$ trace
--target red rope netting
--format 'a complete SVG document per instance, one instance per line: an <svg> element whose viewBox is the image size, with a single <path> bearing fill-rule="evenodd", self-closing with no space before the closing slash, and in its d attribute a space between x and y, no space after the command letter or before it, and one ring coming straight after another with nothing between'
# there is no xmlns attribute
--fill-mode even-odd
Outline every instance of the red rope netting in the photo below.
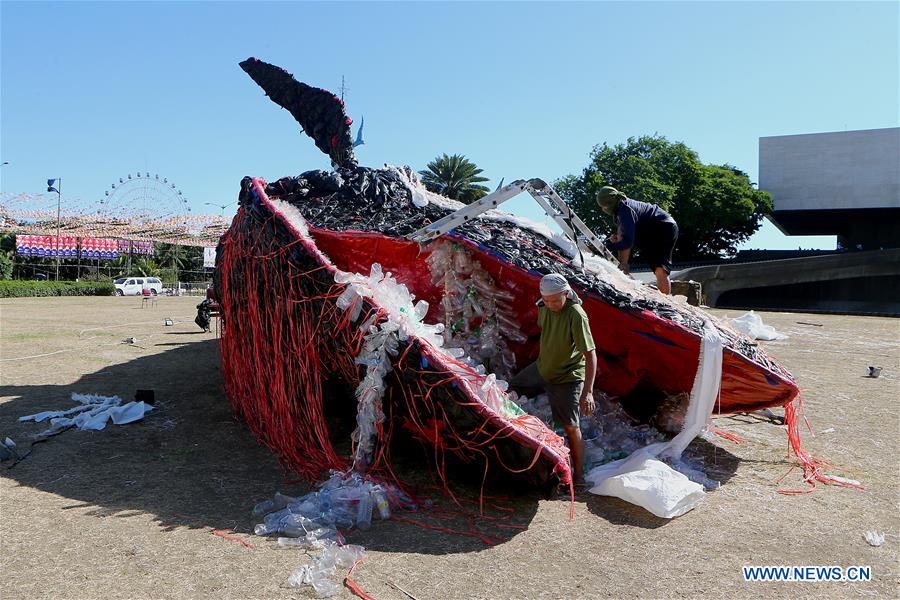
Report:
<svg viewBox="0 0 900 600"><path fill-rule="evenodd" d="M223 238L218 291L226 322L220 345L226 389L235 413L244 419L258 438L278 455L286 467L313 481L325 470L346 468L347 460L337 455L330 441L324 414L323 382L330 372L338 372L350 382L359 382L352 355L338 349L357 346L362 334L347 325L348 317L329 300L340 294L342 285L324 285L314 275L317 266L310 270L288 259L302 240L279 245L253 228L234 228ZM236 220L247 218L243 207ZM269 222L262 226L271 231L275 224Z"/></svg>
<svg viewBox="0 0 900 600"><path fill-rule="evenodd" d="M258 438L282 459L284 466L312 482L329 469L346 470L350 465L350 458L335 451L325 419L326 402L354 402L352 394L342 397L326 394L325 383L336 378L355 389L366 369L354 363L364 342L363 321L377 325L386 320L387 313L367 297L354 300L363 303L357 321L351 321L355 306L342 311L335 302L347 285L334 283L334 270L310 240L262 206L241 207L232 229L222 239L216 286L225 319L221 347L225 385L235 413L245 420ZM542 486L569 481L568 450L561 439L536 418L526 415L511 419L499 415L479 401L474 387L483 384L485 378L416 337L402 342L391 372L385 377L387 388L382 401L385 420L376 424L376 439L367 474L400 484L391 464L391 440L398 426L423 443L447 494L455 499L448 486L445 472L450 454L478 469L483 481L500 469ZM461 377L460 366L468 371Z"/></svg>
<svg viewBox="0 0 900 600"><path fill-rule="evenodd" d="M793 452L797 464L783 476L779 479L779 483L795 468L799 467L803 469L803 480L810 486L802 490L778 490L781 494L800 494L814 491L817 482L864 489L858 482L834 476L827 475L823 472L826 468L835 466L830 463L814 456L802 448L801 441L801 429L800 425L801 417L810 432L813 432L805 415L801 398L798 394L793 400L785 405L785 420L789 441L788 457Z"/></svg>

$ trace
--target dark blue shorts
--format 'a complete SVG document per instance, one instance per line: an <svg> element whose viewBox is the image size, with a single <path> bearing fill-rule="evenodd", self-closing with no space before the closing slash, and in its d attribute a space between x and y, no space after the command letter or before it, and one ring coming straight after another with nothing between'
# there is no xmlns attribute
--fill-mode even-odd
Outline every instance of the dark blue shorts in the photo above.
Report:
<svg viewBox="0 0 900 600"><path fill-rule="evenodd" d="M641 234L641 240L639 247L642 260L647 262L652 270L661 267L669 274L672 268L672 255L679 233L677 224L673 221L664 221L651 223Z"/></svg>

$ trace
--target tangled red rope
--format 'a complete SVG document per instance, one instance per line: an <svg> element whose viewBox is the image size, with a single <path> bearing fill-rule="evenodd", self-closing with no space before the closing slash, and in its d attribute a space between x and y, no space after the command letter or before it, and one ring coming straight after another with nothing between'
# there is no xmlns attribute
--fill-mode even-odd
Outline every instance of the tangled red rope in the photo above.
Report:
<svg viewBox="0 0 900 600"><path fill-rule="evenodd" d="M279 456L286 467L312 482L328 469L346 470L349 461L334 450L325 417L325 384L334 375L355 388L361 380L361 369L353 362L365 339L358 323L370 320L376 325L388 316L382 308L362 299L361 314L356 322L352 321L353 306L344 312L334 302L347 287L334 282L333 271L312 241L298 231L290 232L276 215L258 216L266 211L241 208L233 226L223 239L217 286L226 319L221 347L225 383L235 413L243 418L259 439ZM493 463L513 473L530 471L543 458L553 469L543 475L545 481L554 473L564 482L571 476L566 466L568 451L563 441L533 417L506 419L473 398L485 378L414 337L401 344L401 353L394 361L383 403L386 421L376 425L376 439L368 474L389 479L402 486L391 467L390 441L399 418L413 435L429 444L431 459L449 497L454 498L445 475L448 453L482 466L483 487ZM504 461L500 447L507 444L531 447L528 460L516 459L519 449ZM279 243L278 229L288 241Z"/></svg>
<svg viewBox="0 0 900 600"><path fill-rule="evenodd" d="M786 473L778 482L784 479L797 465L803 469L803 481L809 485L808 489L798 490L793 489L777 491L783 494L799 494L811 492L815 489L817 482L863 489L865 488L856 482L824 474L825 469L834 465L812 455L802 448L800 430L800 418L801 416L808 429L812 431L804 412L801 398L798 394L791 402L785 404L785 421L787 428L789 443L788 457L790 457L791 449L798 464Z"/></svg>

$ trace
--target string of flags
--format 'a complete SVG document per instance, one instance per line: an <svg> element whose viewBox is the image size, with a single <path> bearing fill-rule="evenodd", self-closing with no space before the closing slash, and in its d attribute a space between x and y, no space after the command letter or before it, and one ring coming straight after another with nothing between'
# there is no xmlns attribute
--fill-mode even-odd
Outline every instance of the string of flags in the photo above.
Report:
<svg viewBox="0 0 900 600"><path fill-rule="evenodd" d="M130 252L134 254L150 255L154 253L154 242L121 240L90 237L31 235L16 235L16 253L23 256L98 259L112 260Z"/></svg>

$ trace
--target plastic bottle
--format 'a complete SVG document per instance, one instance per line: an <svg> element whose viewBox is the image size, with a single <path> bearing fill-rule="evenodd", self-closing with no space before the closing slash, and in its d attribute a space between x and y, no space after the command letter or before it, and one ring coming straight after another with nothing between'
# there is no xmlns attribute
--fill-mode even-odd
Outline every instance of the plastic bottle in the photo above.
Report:
<svg viewBox="0 0 900 600"><path fill-rule="evenodd" d="M345 568L349 568L353 566L353 564L363 556L364 550L363 546L353 545L344 545L337 548L334 554L334 561L336 565Z"/></svg>
<svg viewBox="0 0 900 600"><path fill-rule="evenodd" d="M322 573L315 571L312 576L311 584L315 591L319 597L330 597L335 595L340 591L341 587L340 585L324 576Z"/></svg>
<svg viewBox="0 0 900 600"><path fill-rule="evenodd" d="M356 524L359 529L364 531L370 529L371 525L373 506L371 493L369 492L368 487L363 487L359 500L356 517Z"/></svg>
<svg viewBox="0 0 900 600"><path fill-rule="evenodd" d="M288 584L294 588L298 588L305 584L307 584L310 579L310 565L303 565L294 571L288 579Z"/></svg>
<svg viewBox="0 0 900 600"><path fill-rule="evenodd" d="M276 492L272 500L273 504L274 510L279 510L283 509L287 507L298 500L297 498L289 496Z"/></svg>
<svg viewBox="0 0 900 600"><path fill-rule="evenodd" d="M383 520L389 519L391 514L389 504L383 490L380 486L375 486L372 491L372 495L378 516Z"/></svg>
<svg viewBox="0 0 900 600"><path fill-rule="evenodd" d="M251 513L252 517L259 518L275 510L273 500L264 500L254 506Z"/></svg>
<svg viewBox="0 0 900 600"><path fill-rule="evenodd" d="M307 548L312 547L311 541L304 537L278 537L277 542L278 546L283 547L298 547Z"/></svg>
<svg viewBox="0 0 900 600"><path fill-rule="evenodd" d="M407 494L401 489L397 488L396 491L396 495L402 508L409 511L417 511L418 507L414 500Z"/></svg>
<svg viewBox="0 0 900 600"><path fill-rule="evenodd" d="M263 523L261 523L254 526L254 534L258 536L263 536L270 535L274 534L278 532L276 527L271 527Z"/></svg>

